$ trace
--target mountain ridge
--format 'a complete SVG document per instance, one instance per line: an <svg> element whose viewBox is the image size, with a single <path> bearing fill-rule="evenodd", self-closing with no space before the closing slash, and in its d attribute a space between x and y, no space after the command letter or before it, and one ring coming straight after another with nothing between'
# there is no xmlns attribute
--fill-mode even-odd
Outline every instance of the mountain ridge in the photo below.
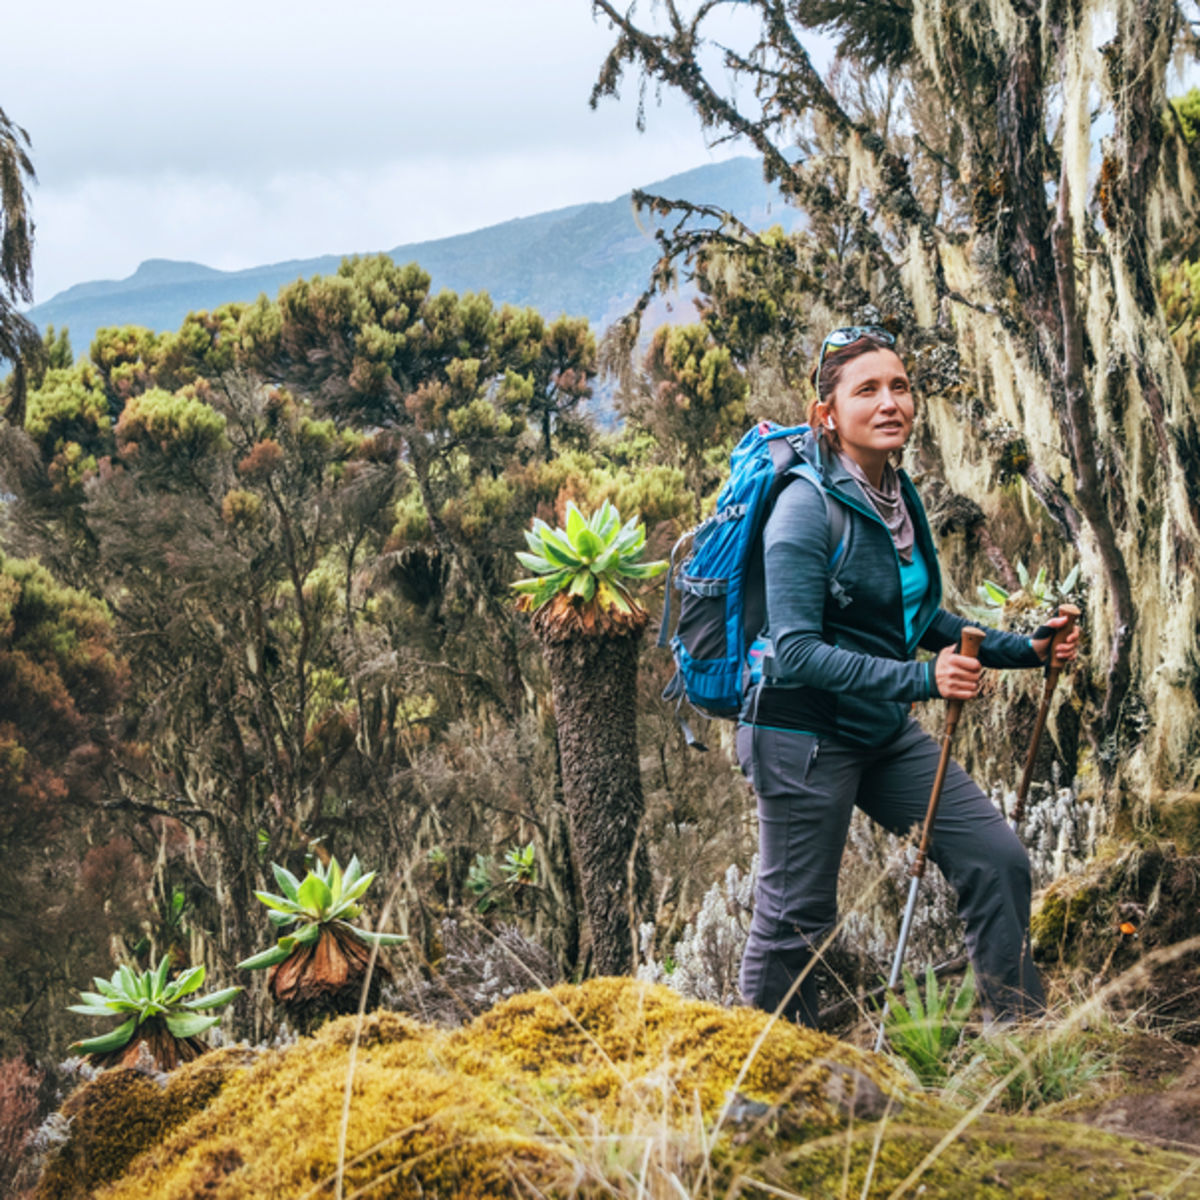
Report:
<svg viewBox="0 0 1200 1200"><path fill-rule="evenodd" d="M534 306L550 319L562 313L585 316L602 328L629 309L645 285L657 254L653 218L634 216L627 191L609 201L588 202L515 218L444 238L400 244L385 252L401 263L416 261L431 277L434 290L488 292L495 302ZM142 325L159 332L177 329L189 311L208 310L233 301L253 301L261 293L271 296L296 279L334 273L346 254L330 254L225 271L201 263L157 258L146 259L127 279L83 281L30 308L27 315L41 327L68 328L76 353L85 353L99 327L128 324ZM793 228L800 215L787 207L777 189L763 182L759 160L744 156L694 168L646 186L645 191L722 207L756 229L776 222Z"/></svg>

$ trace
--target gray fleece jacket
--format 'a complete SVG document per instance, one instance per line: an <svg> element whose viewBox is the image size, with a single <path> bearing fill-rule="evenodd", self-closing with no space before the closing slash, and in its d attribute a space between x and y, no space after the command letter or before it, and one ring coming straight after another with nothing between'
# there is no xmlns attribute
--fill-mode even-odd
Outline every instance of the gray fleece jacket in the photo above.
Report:
<svg viewBox="0 0 1200 1200"><path fill-rule="evenodd" d="M845 548L831 586L831 532L826 500L809 479L797 478L781 492L767 521L762 539L769 648L762 689L751 689L742 714L743 723L804 731L869 746L881 746L902 730L912 703L938 697L932 660L916 662L917 647L936 652L957 642L967 621L940 608L942 591L936 549L922 504L906 472L899 472L903 496L912 516L918 545L929 571L930 583L916 616L911 643L906 632L899 559L890 532L857 482L836 458L814 448L813 465L818 467L828 496L845 511ZM1042 665L1028 638L989 629L978 654L984 667L1036 667Z"/></svg>

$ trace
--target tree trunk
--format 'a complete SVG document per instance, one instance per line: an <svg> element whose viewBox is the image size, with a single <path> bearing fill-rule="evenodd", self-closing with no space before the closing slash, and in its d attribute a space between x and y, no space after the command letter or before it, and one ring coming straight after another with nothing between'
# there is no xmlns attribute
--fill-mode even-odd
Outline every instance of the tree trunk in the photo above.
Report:
<svg viewBox="0 0 1200 1200"><path fill-rule="evenodd" d="M563 793L563 774L561 754L557 732L552 730L555 752L555 780L546 820L545 851L549 866L546 884L551 894L554 912L552 921L547 922L548 928L540 929L538 939L550 949L564 978L572 977L580 963L580 885L571 852L570 828Z"/></svg>
<svg viewBox="0 0 1200 1200"><path fill-rule="evenodd" d="M651 888L648 854L639 833L645 806L638 755L636 713L638 652L645 620L645 614L635 628L586 635L554 629L550 621L534 619L550 670L562 768L563 791L592 942L595 970L604 975L629 973L636 959L635 941Z"/></svg>

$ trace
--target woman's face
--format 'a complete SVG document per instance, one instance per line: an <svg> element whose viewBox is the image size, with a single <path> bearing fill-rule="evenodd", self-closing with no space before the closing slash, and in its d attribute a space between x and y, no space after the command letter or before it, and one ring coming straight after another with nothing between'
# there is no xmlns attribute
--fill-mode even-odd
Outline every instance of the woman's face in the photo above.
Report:
<svg viewBox="0 0 1200 1200"><path fill-rule="evenodd" d="M824 420L833 424L842 450L871 475L875 467L881 472L890 452L904 446L912 430L914 405L907 374L899 356L890 349L880 348L860 355L847 362L842 369L831 404L826 409Z"/></svg>

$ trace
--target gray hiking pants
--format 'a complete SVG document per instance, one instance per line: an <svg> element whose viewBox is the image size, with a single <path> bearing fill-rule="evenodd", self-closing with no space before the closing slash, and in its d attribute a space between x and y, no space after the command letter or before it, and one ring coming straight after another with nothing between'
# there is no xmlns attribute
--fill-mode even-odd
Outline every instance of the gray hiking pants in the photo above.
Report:
<svg viewBox="0 0 1200 1200"><path fill-rule="evenodd" d="M911 719L896 737L882 747L863 747L805 733L741 726L736 743L743 771L753 781L758 799L760 858L755 910L741 969L741 991L748 1004L773 1012L837 922L838 873L854 805L895 834L922 827L941 751L938 743ZM951 761L944 782L929 855L954 889L981 1000L997 1019L1036 1014L1044 1009L1044 996L1028 943L1031 885L1029 860L1021 843L996 808L958 764ZM811 970L782 1011L789 1018L815 1026L818 1009L815 981Z"/></svg>

